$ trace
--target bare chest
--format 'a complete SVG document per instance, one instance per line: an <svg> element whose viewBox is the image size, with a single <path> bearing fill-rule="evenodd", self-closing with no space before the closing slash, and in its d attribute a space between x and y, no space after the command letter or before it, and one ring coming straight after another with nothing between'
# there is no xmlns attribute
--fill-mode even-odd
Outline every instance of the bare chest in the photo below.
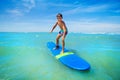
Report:
<svg viewBox="0 0 120 80"><path fill-rule="evenodd" d="M58 26L61 28L63 28L64 24L63 22L58 22Z"/></svg>

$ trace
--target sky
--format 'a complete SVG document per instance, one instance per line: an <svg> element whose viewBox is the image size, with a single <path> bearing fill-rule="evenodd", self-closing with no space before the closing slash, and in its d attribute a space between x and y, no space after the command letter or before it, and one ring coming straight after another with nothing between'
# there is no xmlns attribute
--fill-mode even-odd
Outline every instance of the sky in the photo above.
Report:
<svg viewBox="0 0 120 80"><path fill-rule="evenodd" d="M66 24L67 28L68 28L69 32L88 33L120 33L120 0L0 0L0 32L49 32L53 26L56 22L57 21L56 17L57 13L62 13L63 15L63 20ZM57 32L59 31L59 27L58 26L55 30L55 32Z"/></svg>

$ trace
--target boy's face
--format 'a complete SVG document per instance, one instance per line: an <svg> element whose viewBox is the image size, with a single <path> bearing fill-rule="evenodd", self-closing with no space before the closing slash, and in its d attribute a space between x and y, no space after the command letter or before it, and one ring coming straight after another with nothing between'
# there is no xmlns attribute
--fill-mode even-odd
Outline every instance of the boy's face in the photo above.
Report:
<svg viewBox="0 0 120 80"><path fill-rule="evenodd" d="M62 17L61 16L57 16L57 20L60 21L62 21Z"/></svg>

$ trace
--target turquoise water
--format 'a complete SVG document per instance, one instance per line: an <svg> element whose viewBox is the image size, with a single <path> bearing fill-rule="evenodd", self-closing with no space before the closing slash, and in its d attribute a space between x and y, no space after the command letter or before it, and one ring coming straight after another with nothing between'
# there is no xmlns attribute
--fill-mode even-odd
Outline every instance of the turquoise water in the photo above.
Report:
<svg viewBox="0 0 120 80"><path fill-rule="evenodd" d="M50 33L8 33L6 32L2 33L1 31L0 36L0 80L120 80L120 75L119 77L120 69L120 35L104 34L87 34L73 33L69 33L66 39L66 48L67 48L74 52L79 56L88 62L91 66L90 70L84 71L78 71L67 67L62 64L58 61L52 56L50 55L50 51L47 49L46 44L49 41L55 41L56 33L48 34Z"/></svg>

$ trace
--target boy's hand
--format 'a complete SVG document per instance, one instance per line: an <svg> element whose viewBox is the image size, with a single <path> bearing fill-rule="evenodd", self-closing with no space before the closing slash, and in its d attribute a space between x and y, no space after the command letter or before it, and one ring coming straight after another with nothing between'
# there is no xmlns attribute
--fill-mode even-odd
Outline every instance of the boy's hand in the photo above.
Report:
<svg viewBox="0 0 120 80"><path fill-rule="evenodd" d="M49 32L52 33L52 31Z"/></svg>

